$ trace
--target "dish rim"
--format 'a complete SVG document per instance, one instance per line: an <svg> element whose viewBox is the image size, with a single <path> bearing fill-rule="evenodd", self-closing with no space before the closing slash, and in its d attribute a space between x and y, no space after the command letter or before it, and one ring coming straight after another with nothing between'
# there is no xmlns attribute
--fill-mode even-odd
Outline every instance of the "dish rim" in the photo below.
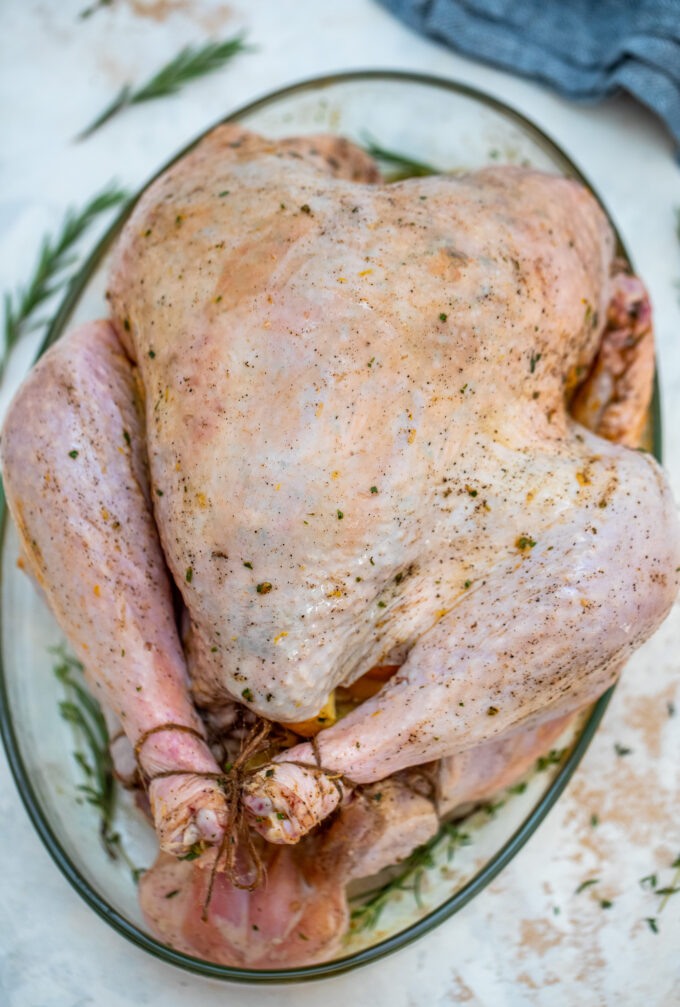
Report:
<svg viewBox="0 0 680 1007"><path fill-rule="evenodd" d="M290 968L257 970L216 964L175 950L143 932L109 905L90 884L62 847L42 809L20 751L17 735L10 714L3 656L2 623L0 619L0 732L12 776L31 822L52 859L80 897L120 935L162 961L206 978L251 984L291 983L337 975L377 960L417 940L462 909L502 871L530 838L559 798L589 746L613 694L614 685L597 700L568 755L551 783L521 824L497 852L463 887L417 922L371 946L332 961ZM606 214L625 260L632 262L602 198L565 151L548 134L515 108L471 85L440 76L408 71L360 69L311 77L272 91L242 106L211 125L164 164L127 203L93 249L67 289L41 343L33 363L61 335L88 281L142 194L153 181L197 145L214 127L237 120L285 97L351 81L392 81L430 86L472 98L515 122L544 150L561 160L570 174L593 192ZM662 430L658 375L655 371L650 417L652 427L653 453L660 463L662 455ZM0 554L5 550L8 514L3 486L0 481ZM3 576L0 569L0 611L2 607Z"/></svg>

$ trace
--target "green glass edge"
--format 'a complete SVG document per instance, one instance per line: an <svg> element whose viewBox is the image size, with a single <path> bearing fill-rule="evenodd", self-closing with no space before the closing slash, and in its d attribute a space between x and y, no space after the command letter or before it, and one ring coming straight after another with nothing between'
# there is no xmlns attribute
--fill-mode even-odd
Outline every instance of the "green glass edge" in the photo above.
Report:
<svg viewBox="0 0 680 1007"><path fill-rule="evenodd" d="M27 813L49 854L81 898L122 936L161 960L203 977L252 984L289 983L338 975L383 957L413 942L459 911L497 876L525 844L557 801L588 748L613 694L614 686L598 699L569 754L553 781L521 825L488 863L466 884L440 906L409 927L369 948L327 963L288 969L255 970L218 965L176 951L148 936L115 911L97 893L66 854L43 814L22 758L10 715L2 654L2 626L0 621L0 732L12 775ZM566 172L593 191L606 212L605 204L575 164L549 136L517 110L471 86L436 76L393 70L359 70L312 78L272 92L242 107L208 128L164 165L126 206L100 240L68 288L38 351L36 359L59 337L89 279L142 193L155 179L199 143L204 136L218 125L235 121L286 96L350 81L397 81L437 87L474 98L515 121L544 149L561 162ZM656 372L651 409L653 452L658 461L662 460L662 425L659 381ZM0 548L4 549L7 520L4 490L0 481ZM614 223L607 214L617 239L618 251L629 263L630 258ZM0 612L2 608L2 578L0 574Z"/></svg>

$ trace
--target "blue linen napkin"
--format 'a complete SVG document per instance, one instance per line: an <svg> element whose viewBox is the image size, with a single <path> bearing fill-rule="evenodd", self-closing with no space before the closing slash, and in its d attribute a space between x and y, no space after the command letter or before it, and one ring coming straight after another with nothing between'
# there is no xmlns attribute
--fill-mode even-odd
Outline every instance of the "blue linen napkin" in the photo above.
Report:
<svg viewBox="0 0 680 1007"><path fill-rule="evenodd" d="M661 116L680 147L680 0L466 0L378 0L410 26L466 54L535 79L552 87L566 97L586 102L598 100L622 88Z"/></svg>

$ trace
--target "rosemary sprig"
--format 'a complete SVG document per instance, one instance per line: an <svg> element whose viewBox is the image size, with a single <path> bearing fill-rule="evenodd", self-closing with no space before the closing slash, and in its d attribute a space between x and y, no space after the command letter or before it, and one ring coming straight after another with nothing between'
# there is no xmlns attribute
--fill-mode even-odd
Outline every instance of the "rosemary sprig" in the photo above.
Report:
<svg viewBox="0 0 680 1007"><path fill-rule="evenodd" d="M120 834L115 829L113 823L116 805L116 785L109 745L110 739L105 719L98 704L82 682L82 665L74 658L67 654L62 646L51 650L59 659L53 670L64 689L65 699L58 704L62 718L71 725L79 747L72 753L84 776L84 782L77 787L85 801L99 810L99 836L107 853L114 861L120 856L125 861L136 884L144 869L136 868L124 848Z"/></svg>
<svg viewBox="0 0 680 1007"><path fill-rule="evenodd" d="M378 160L390 165L397 170L399 178L422 177L442 173L440 169L426 163L418 161L406 155L384 148L374 141L369 135L365 134L363 138L363 149L370 155Z"/></svg>
<svg viewBox="0 0 680 1007"><path fill-rule="evenodd" d="M24 332L28 331L43 323L34 319L35 311L72 277L74 265L77 259L73 252L74 246L98 216L128 199L127 193L112 182L108 187L93 198L80 210L68 209L56 236L47 236L43 239L31 282L12 296L9 292L4 294L4 345L0 363L0 379L3 373L8 356Z"/></svg>
<svg viewBox="0 0 680 1007"><path fill-rule="evenodd" d="M460 827L453 823L443 823L437 833L425 844L415 849L403 862L403 870L381 886L356 898L364 900L351 911L351 930L360 931L376 926L385 907L395 894L402 891L412 892L418 907L423 908L421 889L426 870L435 865L435 855L446 841L446 860L451 860L457 848L470 844L471 840L468 833L461 831Z"/></svg>
<svg viewBox="0 0 680 1007"><path fill-rule="evenodd" d="M223 41L210 41L199 47L189 45L184 48L144 84L135 90L131 84L124 85L114 99L94 121L75 138L83 141L119 112L133 105L175 94L186 84L195 79L211 74L223 66L236 55L252 48L246 45L244 36L240 34Z"/></svg>

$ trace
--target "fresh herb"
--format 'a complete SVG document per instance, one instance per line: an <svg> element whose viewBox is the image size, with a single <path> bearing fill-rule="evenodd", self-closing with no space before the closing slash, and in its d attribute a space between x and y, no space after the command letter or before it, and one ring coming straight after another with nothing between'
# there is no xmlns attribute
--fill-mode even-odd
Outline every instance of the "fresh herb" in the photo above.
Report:
<svg viewBox="0 0 680 1007"><path fill-rule="evenodd" d="M110 6L113 0L95 0L95 2L89 7L83 9L78 15L79 19L84 20L88 18L99 9Z"/></svg>
<svg viewBox="0 0 680 1007"><path fill-rule="evenodd" d="M156 358L156 354L154 350L150 349L148 352L148 356L152 359Z"/></svg>
<svg viewBox="0 0 680 1007"><path fill-rule="evenodd" d="M110 859L116 860L120 857L125 861L136 884L144 869L135 867L126 852L119 833L115 829L113 823L116 806L116 788L113 763L110 751L110 740L107 725L99 705L86 688L83 681L83 666L62 647L52 649L58 660L53 670L64 690L65 698L58 704L61 717L72 727L77 743L81 746L73 754L86 780L77 788L87 802L99 811L99 836Z"/></svg>
<svg viewBox="0 0 680 1007"><path fill-rule="evenodd" d="M371 156L378 160L390 165L397 170L399 177L423 177L440 173L439 169L426 163L413 159L407 155L384 148L375 142L369 135L364 135L363 140L363 149Z"/></svg>
<svg viewBox="0 0 680 1007"><path fill-rule="evenodd" d="M518 795L524 793L526 790L528 785L527 781L522 781L509 788L509 792L512 794L516 794Z"/></svg>
<svg viewBox="0 0 680 1007"><path fill-rule="evenodd" d="M655 889L657 885L657 874L653 873L642 878L639 883L644 888L647 884L650 888Z"/></svg>
<svg viewBox="0 0 680 1007"><path fill-rule="evenodd" d="M258 594L268 594L272 589L272 584L269 582L262 582L256 585L256 590Z"/></svg>
<svg viewBox="0 0 680 1007"><path fill-rule="evenodd" d="M441 322L445 322L447 319L447 314L443 312L441 314L440 312L439 318Z"/></svg>
<svg viewBox="0 0 680 1007"><path fill-rule="evenodd" d="M243 566L247 568L252 570L253 568L252 563L248 561L244 561L243 564Z"/></svg>
<svg viewBox="0 0 680 1007"><path fill-rule="evenodd" d="M189 45L184 48L144 84L136 90L129 84L124 85L114 99L105 109L76 139L81 140L91 135L115 115L133 105L176 94L184 85L193 80L210 74L221 68L236 55L249 50L243 35L238 35L223 41L210 41L199 47Z"/></svg>
<svg viewBox="0 0 680 1007"><path fill-rule="evenodd" d="M614 903L610 900L606 899L601 899L599 904L602 909L608 909L612 907Z"/></svg>
<svg viewBox="0 0 680 1007"><path fill-rule="evenodd" d="M487 710L487 715L490 716L494 716L498 714L499 713L499 709L498 708L494 706L490 706Z"/></svg>
<svg viewBox="0 0 680 1007"><path fill-rule="evenodd" d="M593 813L590 818L590 823L591 827L595 827L599 824L599 820L598 815Z"/></svg>
<svg viewBox="0 0 680 1007"><path fill-rule="evenodd" d="M308 215L311 215L312 213L310 206L308 204L304 204L300 206L301 213L302 212Z"/></svg>
<svg viewBox="0 0 680 1007"><path fill-rule="evenodd" d="M382 608L386 607L386 603L385 602L381 600L382 601L378 601L377 605Z"/></svg>
<svg viewBox="0 0 680 1007"><path fill-rule="evenodd" d="M616 742L614 746L617 756L623 757L632 753L632 749L621 744Z"/></svg>
<svg viewBox="0 0 680 1007"><path fill-rule="evenodd" d="M187 583L191 583L193 578L193 569L190 567L186 569L185 578Z"/></svg>
<svg viewBox="0 0 680 1007"><path fill-rule="evenodd" d="M254 698L252 692L250 688L247 687L242 690L242 697L248 702L252 702Z"/></svg>
<svg viewBox="0 0 680 1007"><path fill-rule="evenodd" d="M28 284L11 295L6 293L4 299L4 343L0 368L0 379L9 354L23 334L37 328L44 320L35 320L34 313L72 278L78 258L73 252L75 245L92 224L97 217L128 199L126 192L111 183L106 189L92 199L80 210L68 209L56 236L47 236L43 238L32 278Z"/></svg>
<svg viewBox="0 0 680 1007"><path fill-rule="evenodd" d="M530 360L530 373L534 374L536 365L540 360L542 356L542 353L535 354L532 352Z"/></svg>
<svg viewBox="0 0 680 1007"><path fill-rule="evenodd" d="M659 932L656 918L646 918L645 921L648 925L651 931L655 934Z"/></svg>
<svg viewBox="0 0 680 1007"><path fill-rule="evenodd" d="M575 894L579 894L589 887L593 885L598 884L600 880L599 878L593 878L585 881L580 884L575 891Z"/></svg>
<svg viewBox="0 0 680 1007"><path fill-rule="evenodd" d="M565 749L554 749L545 755L541 756L537 759L536 766L538 772L546 770L549 766L559 764L565 753Z"/></svg>
<svg viewBox="0 0 680 1007"><path fill-rule="evenodd" d="M68 453L70 458L75 459L77 458L79 453L77 450L73 449Z"/></svg>
<svg viewBox="0 0 680 1007"><path fill-rule="evenodd" d="M277 819L282 820L286 820L288 816L284 813L279 811L280 812L276 812L276 815Z"/></svg>
<svg viewBox="0 0 680 1007"><path fill-rule="evenodd" d="M131 439L130 435L128 431L124 430L123 433L123 437L125 441L128 446L131 446Z"/></svg>
<svg viewBox="0 0 680 1007"><path fill-rule="evenodd" d="M338 508L337 512L337 516L338 520L342 520L344 517L344 513L340 510Z"/></svg>
<svg viewBox="0 0 680 1007"><path fill-rule="evenodd" d="M378 922L385 907L398 892L412 892L418 908L423 908L421 892L426 870L435 865L435 856L441 848L446 848L446 859L450 862L457 848L469 845L471 838L454 823L443 823L438 832L425 844L417 848L403 861L403 871L379 887L356 898L365 900L351 910L351 928L357 932L374 927Z"/></svg>
<svg viewBox="0 0 680 1007"><path fill-rule="evenodd" d="M373 494L377 494L378 492L378 490L376 486L371 486L370 489L370 493Z"/></svg>
<svg viewBox="0 0 680 1007"><path fill-rule="evenodd" d="M518 537L515 544L517 548L521 550L525 550L529 548L533 548L536 544L536 541L532 539L527 536L521 535L523 536Z"/></svg>
<svg viewBox="0 0 680 1007"><path fill-rule="evenodd" d="M179 894L180 889L175 889L165 894L165 899L170 899L174 897L178 894Z"/></svg>

